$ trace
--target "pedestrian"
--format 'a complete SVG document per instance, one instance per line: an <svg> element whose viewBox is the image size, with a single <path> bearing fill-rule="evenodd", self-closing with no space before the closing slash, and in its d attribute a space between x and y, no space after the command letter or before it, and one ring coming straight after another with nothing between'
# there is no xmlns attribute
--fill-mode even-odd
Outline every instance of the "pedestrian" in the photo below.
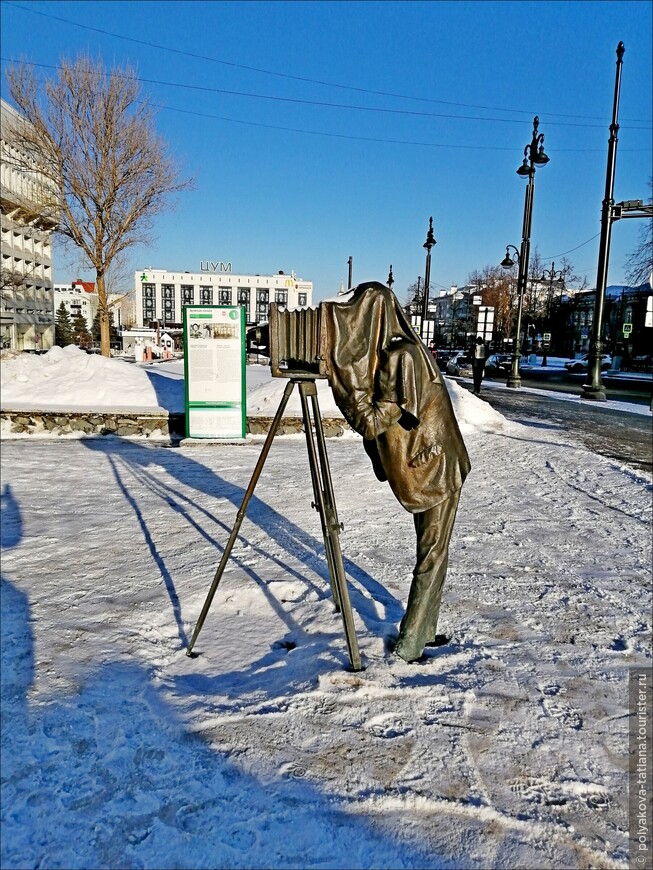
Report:
<svg viewBox="0 0 653 870"><path fill-rule="evenodd" d="M487 355L487 350L484 342L481 336L478 336L470 352L473 377L473 391L475 396L480 396L481 385L483 378L484 371Z"/></svg>

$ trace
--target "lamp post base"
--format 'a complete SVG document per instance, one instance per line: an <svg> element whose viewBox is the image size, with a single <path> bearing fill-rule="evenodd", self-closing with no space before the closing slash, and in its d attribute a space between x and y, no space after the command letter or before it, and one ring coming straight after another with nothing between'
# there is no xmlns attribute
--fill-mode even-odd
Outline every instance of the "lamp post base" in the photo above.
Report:
<svg viewBox="0 0 653 870"><path fill-rule="evenodd" d="M519 377L509 376L506 383L507 387L517 389L521 388L521 378Z"/></svg>
<svg viewBox="0 0 653 870"><path fill-rule="evenodd" d="M582 399L599 402L603 402L607 401L605 390L602 386L596 388L590 385L583 385L582 389L581 398Z"/></svg>

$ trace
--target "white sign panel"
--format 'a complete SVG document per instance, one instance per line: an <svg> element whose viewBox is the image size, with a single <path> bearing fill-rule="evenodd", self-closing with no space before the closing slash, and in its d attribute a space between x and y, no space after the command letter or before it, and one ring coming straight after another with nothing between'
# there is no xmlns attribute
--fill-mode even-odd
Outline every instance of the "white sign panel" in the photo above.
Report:
<svg viewBox="0 0 653 870"><path fill-rule="evenodd" d="M489 342L492 340L494 325L494 307L490 306L478 306L477 335L481 336L485 342Z"/></svg>
<svg viewBox="0 0 653 870"><path fill-rule="evenodd" d="M244 308L228 306L203 306L184 306L184 344L187 436L191 438L244 438L246 432L245 325Z"/></svg>

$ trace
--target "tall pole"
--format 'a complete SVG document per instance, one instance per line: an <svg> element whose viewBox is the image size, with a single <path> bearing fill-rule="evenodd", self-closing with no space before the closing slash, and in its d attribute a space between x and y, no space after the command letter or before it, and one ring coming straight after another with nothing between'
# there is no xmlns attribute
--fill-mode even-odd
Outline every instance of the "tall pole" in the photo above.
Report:
<svg viewBox="0 0 653 870"><path fill-rule="evenodd" d="M420 335L423 339L424 333L424 323L428 318L429 289L430 285L431 249L436 243L433 233L433 218L430 217L426 241L423 246L427 250L426 259L423 296L420 329Z"/></svg>
<svg viewBox="0 0 653 870"><path fill-rule="evenodd" d="M530 256L530 240L534 191L534 183L535 167L531 164L525 198L522 238L518 263L519 268L517 289L518 299L518 304L511 373L507 380L507 386L513 388L521 388L521 379L519 373L519 365L521 357L521 347L520 342L523 302L526 288L528 267Z"/></svg>
<svg viewBox="0 0 653 870"><path fill-rule="evenodd" d="M597 401L606 401L606 392L601 380L602 342L601 338L603 313L608 269L614 201L613 197L619 124L618 114L622 66L625 49L623 42L619 42L616 51L617 56L612 118L608 148L605 193L602 204L601 229L597 273L595 302L592 333L589 352L588 381L582 388L581 398Z"/></svg>
<svg viewBox="0 0 653 870"><path fill-rule="evenodd" d="M521 245L519 255L518 292L518 302L517 319L513 350L511 373L507 380L507 386L513 388L521 388L521 379L519 373L519 364L521 356L520 338L523 303L526 287L530 256L530 242L534 193L534 181L536 165L542 166L548 162L549 158L544 154L543 145L544 135L538 133L539 119L536 115L533 122L533 132L531 144L525 147L523 165L516 172L523 177L529 177L525 195L524 213Z"/></svg>
<svg viewBox="0 0 653 870"><path fill-rule="evenodd" d="M351 255L348 259L348 286L347 290L352 288L352 257Z"/></svg>
<svg viewBox="0 0 653 870"><path fill-rule="evenodd" d="M387 281L387 285L392 291L392 287L394 283L393 273L392 268L392 264L390 264L389 273Z"/></svg>

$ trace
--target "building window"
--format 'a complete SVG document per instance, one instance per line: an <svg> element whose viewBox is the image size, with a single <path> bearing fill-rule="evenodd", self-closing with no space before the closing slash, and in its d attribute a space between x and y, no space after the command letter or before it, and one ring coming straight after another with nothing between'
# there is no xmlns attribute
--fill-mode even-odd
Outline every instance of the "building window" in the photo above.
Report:
<svg viewBox="0 0 653 870"><path fill-rule="evenodd" d="M170 322L174 321L175 309L175 286L168 284L162 284L162 316L164 322Z"/></svg>
<svg viewBox="0 0 653 870"><path fill-rule="evenodd" d="M231 288L225 288L223 287L219 289L219 305L232 305L232 292Z"/></svg>
<svg viewBox="0 0 653 870"><path fill-rule="evenodd" d="M288 300L288 290L278 290L278 288L275 292L275 302L282 304L287 304Z"/></svg>
<svg viewBox="0 0 653 870"><path fill-rule="evenodd" d="M142 284L143 319L144 323L156 319L155 286L154 284Z"/></svg>
<svg viewBox="0 0 653 870"><path fill-rule="evenodd" d="M200 286L200 304L205 305L213 305L213 288L208 286Z"/></svg>
<svg viewBox="0 0 653 870"><path fill-rule="evenodd" d="M249 306L250 291L249 288L239 287L237 294L238 304L241 305Z"/></svg>
<svg viewBox="0 0 653 870"><path fill-rule="evenodd" d="M305 293L299 293L298 296L298 304L301 308L301 306L306 306L307 302L307 294Z"/></svg>
<svg viewBox="0 0 653 870"><path fill-rule="evenodd" d="M265 302L257 302L256 311L256 318L257 322L265 321L268 320L269 308L269 304Z"/></svg>
<svg viewBox="0 0 653 870"><path fill-rule="evenodd" d="M256 294L257 303L264 303L267 305L269 301L269 290L266 288L262 289L257 289Z"/></svg>
<svg viewBox="0 0 653 870"><path fill-rule="evenodd" d="M182 303L184 305L194 305L194 285L181 285Z"/></svg>

